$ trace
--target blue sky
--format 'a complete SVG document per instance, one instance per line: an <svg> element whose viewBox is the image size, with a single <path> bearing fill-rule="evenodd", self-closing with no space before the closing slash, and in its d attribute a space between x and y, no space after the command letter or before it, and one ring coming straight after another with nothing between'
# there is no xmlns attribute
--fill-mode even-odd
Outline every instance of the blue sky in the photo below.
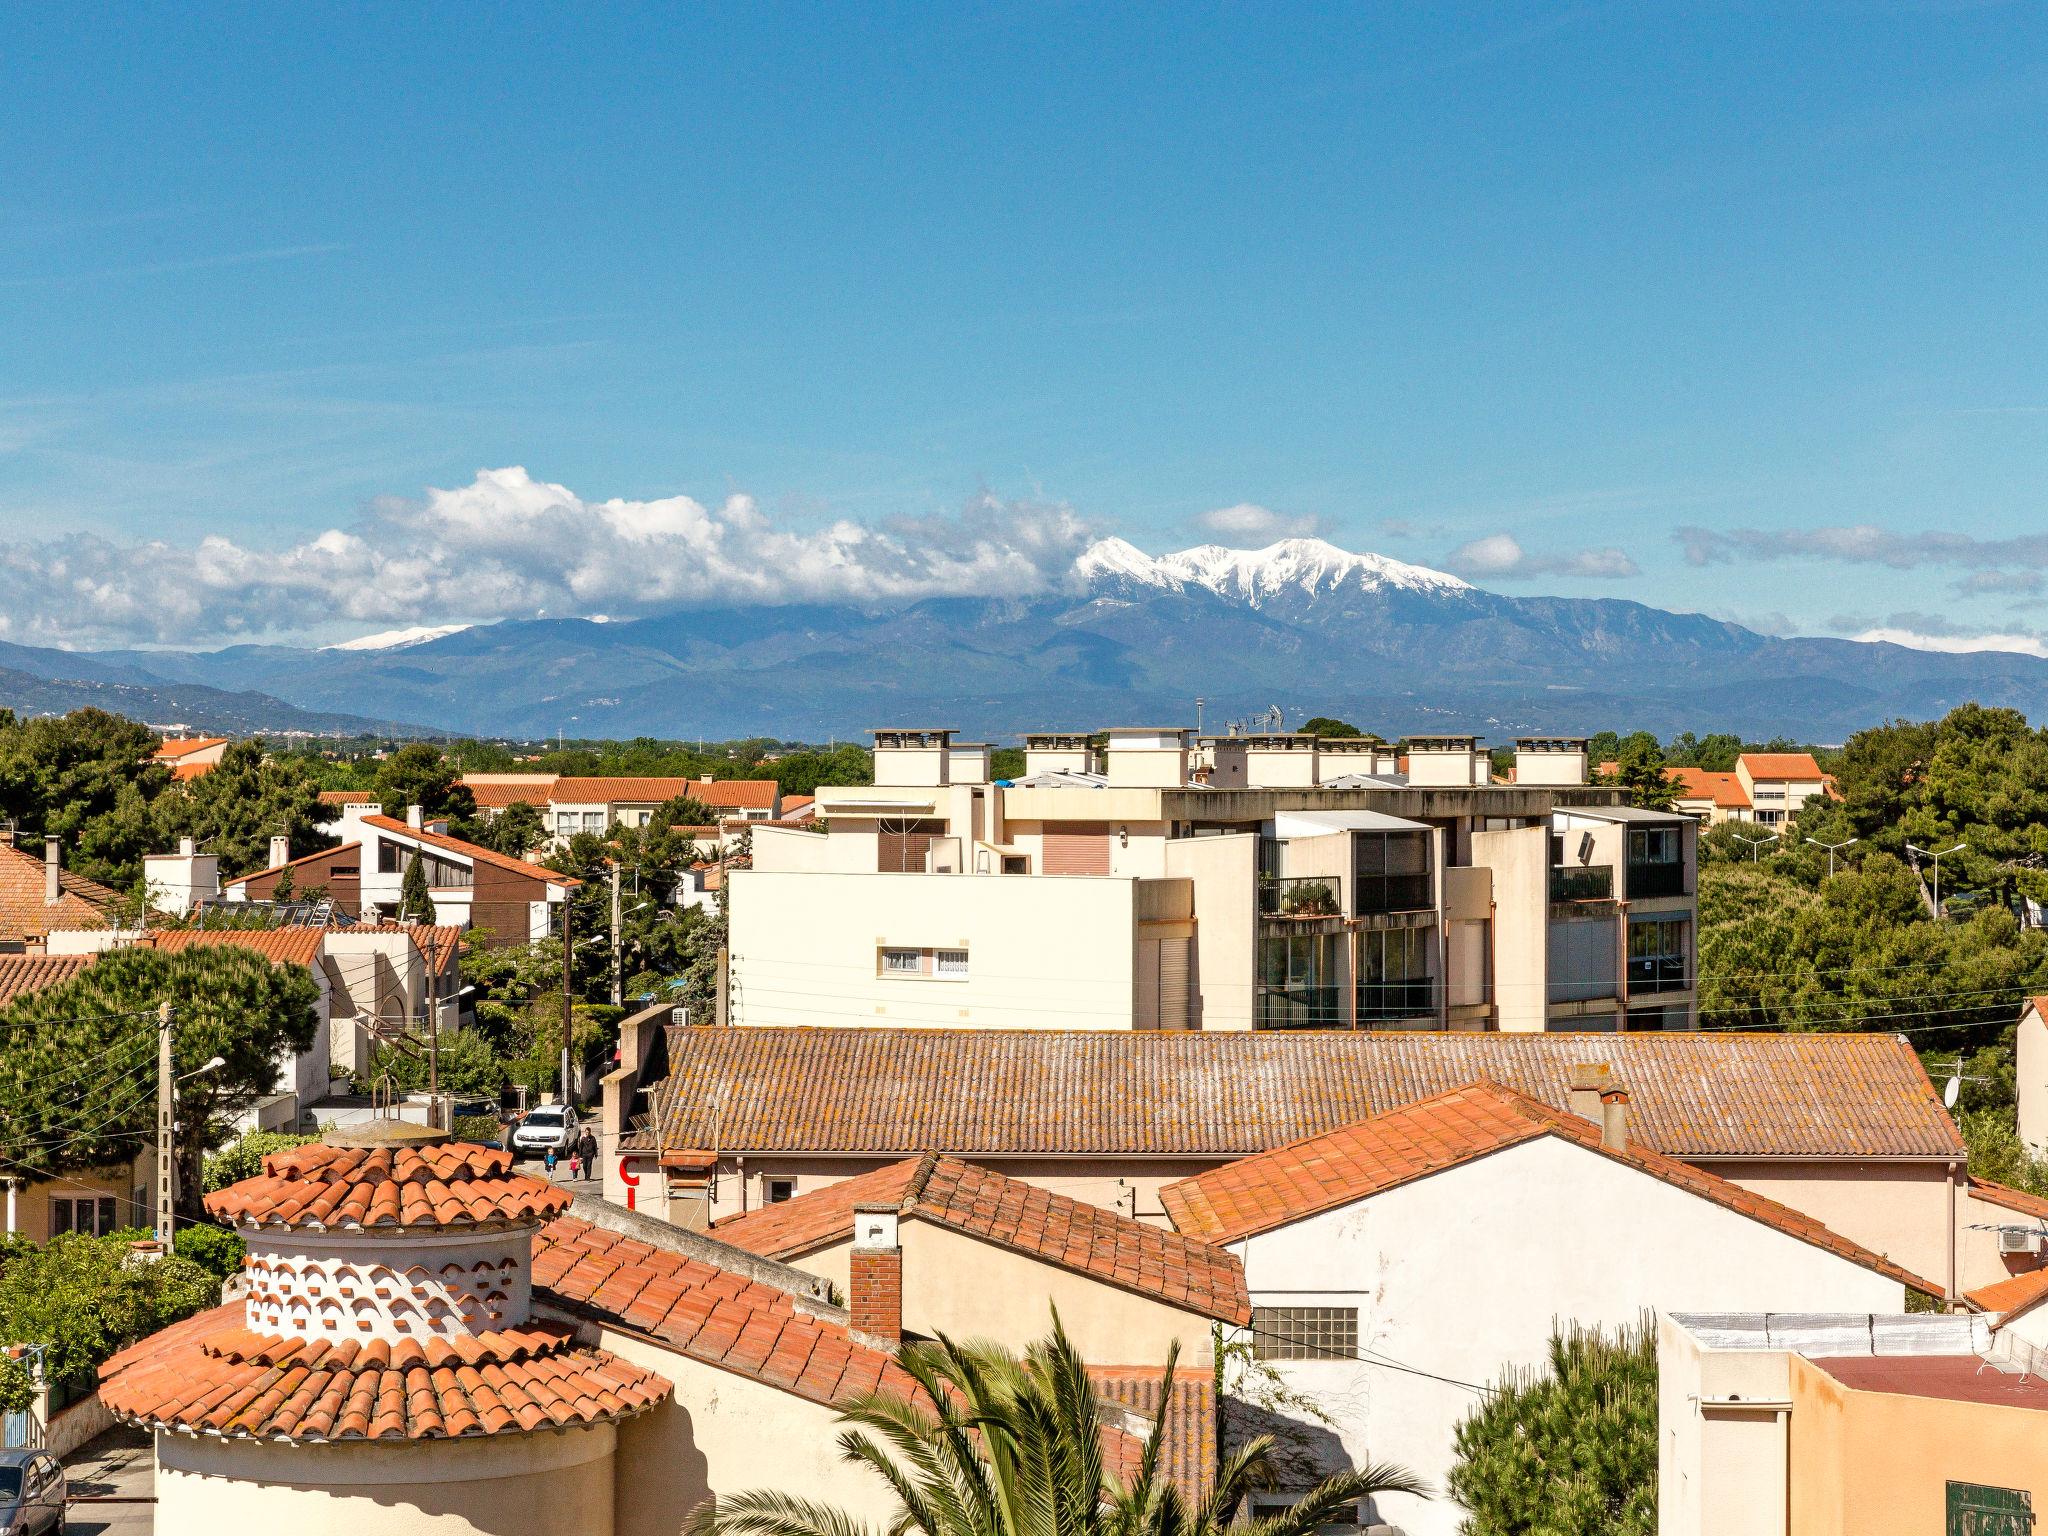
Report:
<svg viewBox="0 0 2048 1536"><path fill-rule="evenodd" d="M2048 14L2018 5L1312 7L1085 6L222 8L16 11L0 47L0 637L66 644L203 643L274 627L328 638L386 625L691 600L725 591L815 596L779 571L883 567L875 592L1030 579L1100 532L1158 550L1303 532L1462 572L1497 590L1628 597L1805 634L1890 629L2039 647L2048 402L2042 273L2048 272Z"/></svg>

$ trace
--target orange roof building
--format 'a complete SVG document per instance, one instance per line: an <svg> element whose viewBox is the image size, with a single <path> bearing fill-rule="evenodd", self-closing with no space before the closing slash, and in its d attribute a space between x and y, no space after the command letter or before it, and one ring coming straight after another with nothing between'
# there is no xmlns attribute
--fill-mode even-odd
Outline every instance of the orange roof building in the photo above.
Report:
<svg viewBox="0 0 2048 1536"><path fill-rule="evenodd" d="M59 849L48 844L41 858L0 839L0 946L18 948L59 929L98 928L108 927L122 898L114 890L63 868Z"/></svg>

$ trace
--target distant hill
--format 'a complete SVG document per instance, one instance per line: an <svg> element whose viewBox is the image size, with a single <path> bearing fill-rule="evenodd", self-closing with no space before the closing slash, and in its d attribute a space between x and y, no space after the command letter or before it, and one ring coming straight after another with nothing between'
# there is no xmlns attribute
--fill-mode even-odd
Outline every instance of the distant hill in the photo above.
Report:
<svg viewBox="0 0 2048 1536"><path fill-rule="evenodd" d="M305 710L259 692L227 690L189 683L115 681L104 677L52 677L0 664L0 705L21 717L61 714L92 706L141 721L163 724L183 723L198 732L225 735L295 732L319 734L420 736L446 734L421 725L341 713ZM52 670L70 670L69 662L38 662ZM24 648L0 646L0 656ZM39 656L62 657L68 653L42 651Z"/></svg>
<svg viewBox="0 0 2048 1536"><path fill-rule="evenodd" d="M314 718L393 716L464 732L531 737L758 733L815 740L899 722L950 724L974 735L1135 723L1192 724L1199 695L1210 727L1278 704L1289 719L1335 714L1386 734L1462 728L1500 740L1520 732L1712 729L1830 741L1890 717L1931 718L1970 698L2048 719L2048 661L2011 653L1944 654L1848 640L1769 637L1730 623L1620 600L1501 596L1437 571L1305 539L1250 552L1209 546L1154 558L1117 539L1087 550L1060 591L1015 598L948 597L892 606L825 604L690 609L627 622L516 620L437 633L427 625L376 637L372 648L235 647L208 653L38 651L0 645L0 665L31 677L152 690L213 690L266 729L288 728L264 710L311 711ZM154 718L200 719L198 703L129 708Z"/></svg>

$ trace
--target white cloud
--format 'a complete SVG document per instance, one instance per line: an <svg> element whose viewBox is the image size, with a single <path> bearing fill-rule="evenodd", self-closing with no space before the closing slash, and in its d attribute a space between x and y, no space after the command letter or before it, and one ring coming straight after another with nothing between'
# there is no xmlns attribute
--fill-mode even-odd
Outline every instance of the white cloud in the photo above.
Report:
<svg viewBox="0 0 2048 1536"><path fill-rule="evenodd" d="M1620 548L1606 547L1554 554L1531 554L1512 535L1503 532L1468 541L1445 558L1445 567L1460 575L1477 579L1523 579L1546 575L1594 579L1626 579L1640 574L1635 562Z"/></svg>
<svg viewBox="0 0 2048 1536"><path fill-rule="evenodd" d="M1311 536L1319 530L1318 520L1312 516L1284 514L1253 503L1240 503L1200 514L1193 520L1198 527L1224 541L1246 547L1262 546L1285 538Z"/></svg>
<svg viewBox="0 0 2048 1536"><path fill-rule="evenodd" d="M161 542L121 546L94 535L47 543L0 545L0 638L25 643L183 642L293 634L342 621L401 627L602 611L616 619L688 606L806 601L883 601L939 594L1034 592L1058 584L1090 537L1080 518L1064 504L1004 503L984 494L953 517L901 518L870 525L844 520L810 531L779 528L750 496L736 494L711 507L688 497L595 501L513 467L482 471L466 487L430 490L423 500L380 499L352 529L332 529L284 549L255 549L216 535L188 547Z"/></svg>
<svg viewBox="0 0 2048 1536"><path fill-rule="evenodd" d="M1877 627L1864 630L1849 637L1856 641L1889 643L1920 650L1955 654L1985 652L2010 652L2048 659L2048 645L2040 636L2028 634L1929 634L1896 627Z"/></svg>

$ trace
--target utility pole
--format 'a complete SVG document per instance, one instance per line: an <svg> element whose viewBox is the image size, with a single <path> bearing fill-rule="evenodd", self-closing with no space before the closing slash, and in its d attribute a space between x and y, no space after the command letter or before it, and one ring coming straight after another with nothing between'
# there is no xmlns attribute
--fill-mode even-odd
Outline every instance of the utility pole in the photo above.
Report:
<svg viewBox="0 0 2048 1536"><path fill-rule="evenodd" d="M167 1253L173 1241L174 1163L174 1094L172 1034L173 1005L167 1001L160 1003L158 1011L157 1152L157 1203L155 1237Z"/></svg>
<svg viewBox="0 0 2048 1536"><path fill-rule="evenodd" d="M613 861L610 874L610 907L612 959L611 1002L614 1007L622 1007L622 946L621 923L621 869L617 862Z"/></svg>
<svg viewBox="0 0 2048 1536"><path fill-rule="evenodd" d="M566 895L563 903L564 911L563 955L564 971L562 995L562 1036L560 1067L559 1100L566 1105L569 1101L569 1071L571 1047L572 1011L573 929L573 891Z"/></svg>

